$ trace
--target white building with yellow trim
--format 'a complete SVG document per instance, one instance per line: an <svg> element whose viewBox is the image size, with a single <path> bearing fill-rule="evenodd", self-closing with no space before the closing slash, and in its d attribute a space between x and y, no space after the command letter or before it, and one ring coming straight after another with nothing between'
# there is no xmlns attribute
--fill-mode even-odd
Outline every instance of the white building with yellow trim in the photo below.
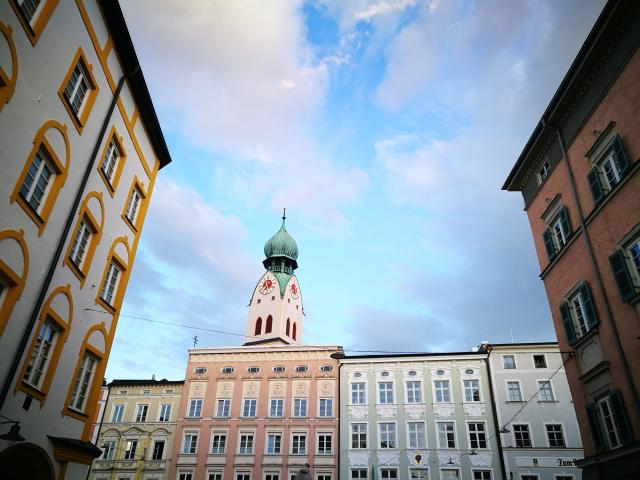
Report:
<svg viewBox="0 0 640 480"><path fill-rule="evenodd" d="M0 3L0 415L0 471L9 478L42 479L85 479L92 459L101 453L90 441L93 418L120 311L157 174L171 159L119 5L116 0L8 0Z"/></svg>

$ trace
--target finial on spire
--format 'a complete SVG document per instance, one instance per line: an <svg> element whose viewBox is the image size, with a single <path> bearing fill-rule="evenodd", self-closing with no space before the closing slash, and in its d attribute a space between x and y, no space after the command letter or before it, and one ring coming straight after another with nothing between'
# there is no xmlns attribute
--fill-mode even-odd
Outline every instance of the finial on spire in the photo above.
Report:
<svg viewBox="0 0 640 480"><path fill-rule="evenodd" d="M286 218L286 208L287 207L283 208L283 215L282 219L285 220Z"/></svg>

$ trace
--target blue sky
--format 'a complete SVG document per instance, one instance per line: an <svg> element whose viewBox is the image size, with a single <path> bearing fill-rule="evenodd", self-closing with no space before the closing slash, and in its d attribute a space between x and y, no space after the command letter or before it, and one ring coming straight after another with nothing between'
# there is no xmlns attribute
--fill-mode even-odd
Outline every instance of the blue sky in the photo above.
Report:
<svg viewBox="0 0 640 480"><path fill-rule="evenodd" d="M600 1L559 0L515 1L375 0L246 2L157 0L151 10L136 2L123 2L124 11L174 162L160 172L143 232L107 372L108 378L182 378L191 337L197 333L200 346L240 345L242 338L149 322L124 315L240 333L244 333L247 302L262 271L263 243L278 229L283 206L287 208L287 227L300 246L298 274L306 313L303 342L341 344L348 350L426 351L465 351L481 342L546 341L556 339L521 196L499 189L604 4Z"/></svg>

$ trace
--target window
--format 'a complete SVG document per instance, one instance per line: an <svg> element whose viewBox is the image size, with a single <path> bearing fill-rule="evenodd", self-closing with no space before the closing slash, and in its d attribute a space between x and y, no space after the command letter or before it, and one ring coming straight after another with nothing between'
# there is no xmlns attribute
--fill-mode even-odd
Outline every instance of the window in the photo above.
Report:
<svg viewBox="0 0 640 480"><path fill-rule="evenodd" d="M623 302L629 302L636 297L640 288L640 240L637 236L617 250L608 258Z"/></svg>
<svg viewBox="0 0 640 480"><path fill-rule="evenodd" d="M534 366L536 368L547 368L546 358L545 355L535 355L533 356Z"/></svg>
<svg viewBox="0 0 640 480"><path fill-rule="evenodd" d="M351 383L351 403L355 405L361 404L365 404L365 382L359 382L357 383Z"/></svg>
<svg viewBox="0 0 640 480"><path fill-rule="evenodd" d="M515 355L503 355L503 365L504 369L516 369Z"/></svg>
<svg viewBox="0 0 640 480"><path fill-rule="evenodd" d="M548 176L550 171L550 164L547 158L543 163L539 168L537 172L537 175L538 185L541 185Z"/></svg>
<svg viewBox="0 0 640 480"><path fill-rule="evenodd" d="M178 476L178 480L193 480L193 476L192 472L179 472Z"/></svg>
<svg viewBox="0 0 640 480"><path fill-rule="evenodd" d="M536 474L521 474L520 477L521 480L539 480L539 476Z"/></svg>
<svg viewBox="0 0 640 480"><path fill-rule="evenodd" d="M259 367L255 366L250 366L252 367L248 367L247 371L252 374L259 373L260 369Z"/></svg>
<svg viewBox="0 0 640 480"><path fill-rule="evenodd" d="M332 417L333 415L333 410L332 406L334 401L330 398L321 398L319 401L319 417Z"/></svg>
<svg viewBox="0 0 640 480"><path fill-rule="evenodd" d="M234 372L234 368L230 366L226 366L228 367L223 367L221 371L222 371L223 374L230 374Z"/></svg>
<svg viewBox="0 0 640 480"><path fill-rule="evenodd" d="M170 404L161 404L160 408L159 421L160 422L170 422L171 410L172 405Z"/></svg>
<svg viewBox="0 0 640 480"><path fill-rule="evenodd" d="M118 266L112 261L109 266L102 287L100 296L108 305L112 305L114 294L121 270L119 266Z"/></svg>
<svg viewBox="0 0 640 480"><path fill-rule="evenodd" d="M110 440L103 442L103 447L102 445L103 450L102 459L107 460L113 460L116 448L116 441Z"/></svg>
<svg viewBox="0 0 640 480"><path fill-rule="evenodd" d="M421 449L426 448L426 435L425 424L422 422L409 422L408 424L409 448Z"/></svg>
<svg viewBox="0 0 640 480"><path fill-rule="evenodd" d="M296 417L306 417L307 413L307 399L294 399L294 403L293 416Z"/></svg>
<svg viewBox="0 0 640 480"><path fill-rule="evenodd" d="M469 436L470 446L473 449L483 449L487 448L487 440L485 428L485 424L482 422L475 422L473 423L468 423Z"/></svg>
<svg viewBox="0 0 640 480"><path fill-rule="evenodd" d="M473 480L492 480L491 471L489 470L474 470L473 473ZM556 479L557 480L557 476Z"/></svg>
<svg viewBox="0 0 640 480"><path fill-rule="evenodd" d="M206 373L207 369L204 367L198 367L194 369L194 373L197 374L202 374Z"/></svg>
<svg viewBox="0 0 640 480"><path fill-rule="evenodd" d="M25 20L30 24L41 4L41 0L23 0L18 2L19 9Z"/></svg>
<svg viewBox="0 0 640 480"><path fill-rule="evenodd" d="M125 214L126 219L130 222L131 225L136 226L136 219L138 211L139 206L143 196L138 186L134 186L130 194Z"/></svg>
<svg viewBox="0 0 640 480"><path fill-rule="evenodd" d="M382 373L381 371L381 376L383 377L387 377L389 376L389 372L387 371L383 371Z"/></svg>
<svg viewBox="0 0 640 480"><path fill-rule="evenodd" d="M122 422L123 415L125 407L125 405L123 404L115 404L113 410L111 420L111 422L115 423L119 423Z"/></svg>
<svg viewBox="0 0 640 480"><path fill-rule="evenodd" d="M424 468L411 468L410 471L410 480L428 480L428 469Z"/></svg>
<svg viewBox="0 0 640 480"><path fill-rule="evenodd" d="M396 448L396 432L395 423L379 423L380 433L380 448L390 448L388 449Z"/></svg>
<svg viewBox="0 0 640 480"><path fill-rule="evenodd" d="M102 154L102 160L99 165L99 173L105 184L110 195L113 196L123 169L126 157L122 145L122 139L113 127L107 138L106 144Z"/></svg>
<svg viewBox="0 0 640 480"><path fill-rule="evenodd" d="M563 249L571 235L572 231L570 225L567 210L563 205L548 224L543 233L543 238L548 257L550 261L554 259L557 254Z"/></svg>
<svg viewBox="0 0 640 480"><path fill-rule="evenodd" d="M381 476L380 474L381 479L398 479L398 470L394 468L381 468L380 470Z"/></svg>
<svg viewBox="0 0 640 480"><path fill-rule="evenodd" d="M460 471L457 469L444 469L444 468L440 470L440 476L441 480L455 480L459 479L460 475Z"/></svg>
<svg viewBox="0 0 640 480"><path fill-rule="evenodd" d="M292 440L291 455L306 455L306 434L298 434L294 433L292 436Z"/></svg>
<svg viewBox="0 0 640 480"><path fill-rule="evenodd" d="M354 480L358 480L365 479L369 478L367 476L368 469L352 469L351 472L351 479Z"/></svg>
<svg viewBox="0 0 640 480"><path fill-rule="evenodd" d="M256 415L257 400L255 399L244 399L242 416L245 417L255 417Z"/></svg>
<svg viewBox="0 0 640 480"><path fill-rule="evenodd" d="M566 447L564 439L562 425L560 424L545 424L546 430L549 446L549 447L556 448L562 448Z"/></svg>
<svg viewBox="0 0 640 480"><path fill-rule="evenodd" d="M68 257L71 261L78 269L82 269L83 263L85 259L88 248L87 248L90 244L91 237L96 233L90 222L86 216L83 216L77 228L69 255Z"/></svg>
<svg viewBox="0 0 640 480"><path fill-rule="evenodd" d="M520 388L520 384L519 381L507 381L507 393L508 401L515 401L519 402L522 401L522 396Z"/></svg>
<svg viewBox="0 0 640 480"><path fill-rule="evenodd" d="M544 380L546 381L538 381L539 391L539 401L544 402L551 402L555 401L552 388L550 381Z"/></svg>
<svg viewBox="0 0 640 480"><path fill-rule="evenodd" d="M88 393L93 380L98 360L95 356L87 352L85 352L77 372L69 405L73 409L83 412L85 408Z"/></svg>
<svg viewBox="0 0 640 480"><path fill-rule="evenodd" d="M569 298L567 302L563 302L559 307L562 320L569 344L572 345L594 328L598 324L598 320L592 300L589 288L586 282L583 282Z"/></svg>
<svg viewBox="0 0 640 480"><path fill-rule="evenodd" d="M379 404L391 404L394 402L393 395L393 382L382 382L378 384L379 390Z"/></svg>
<svg viewBox="0 0 640 480"><path fill-rule="evenodd" d="M60 331L60 327L48 317L42 324L28 364L23 377L25 382L37 389L41 387L44 376L49 364L59 337Z"/></svg>
<svg viewBox="0 0 640 480"><path fill-rule="evenodd" d="M407 386L407 403L422 403L421 386L421 381L410 381L406 382Z"/></svg>
<svg viewBox="0 0 640 480"><path fill-rule="evenodd" d="M593 167L587 176L588 181L595 204L599 204L604 198L622 179L626 175L628 167L628 160L621 139L610 128L606 135L603 132L602 136L613 137L605 148L600 148L601 158L595 161Z"/></svg>
<svg viewBox="0 0 640 480"><path fill-rule="evenodd" d="M308 366L306 365L300 365L296 366L296 372L301 373L307 372L308 370Z"/></svg>
<svg viewBox="0 0 640 480"><path fill-rule="evenodd" d="M216 417L223 418L229 417L230 415L230 399L218 399L217 401L216 412Z"/></svg>
<svg viewBox="0 0 640 480"><path fill-rule="evenodd" d="M329 372L333 370L333 366L331 365L321 365L320 370L320 371L325 372Z"/></svg>
<svg viewBox="0 0 640 480"><path fill-rule="evenodd" d="M456 448L455 433L454 422L437 422L438 436L438 442L439 448Z"/></svg>
<svg viewBox="0 0 640 480"><path fill-rule="evenodd" d="M516 447L521 448L528 448L532 447L531 439L528 425L524 424L512 424L515 440Z"/></svg>
<svg viewBox="0 0 640 480"><path fill-rule="evenodd" d="M326 473L322 474L317 474L316 480L332 480L331 474L329 473Z"/></svg>
<svg viewBox="0 0 640 480"><path fill-rule="evenodd" d="M270 409L270 413L269 416L272 417L282 417L283 415L283 406L284 400L282 399L271 399Z"/></svg>
<svg viewBox="0 0 640 480"><path fill-rule="evenodd" d="M480 402L480 393L479 380L463 380L465 402Z"/></svg>
<svg viewBox="0 0 640 480"><path fill-rule="evenodd" d="M253 444L254 438L253 434L240 434L240 442L238 452L240 454L253 454Z"/></svg>
<svg viewBox="0 0 640 480"><path fill-rule="evenodd" d="M318 433L317 453L320 455L332 455L332 434L328 433Z"/></svg>
<svg viewBox="0 0 640 480"><path fill-rule="evenodd" d="M207 480L223 480L223 477L221 472L217 472L213 473L208 473Z"/></svg>
<svg viewBox="0 0 640 480"><path fill-rule="evenodd" d="M279 474L275 473L266 473L264 479L267 480L279 480Z"/></svg>
<svg viewBox="0 0 640 480"><path fill-rule="evenodd" d="M138 443L138 440L126 440L125 442L125 446L123 454L123 459L128 460L134 459Z"/></svg>
<svg viewBox="0 0 640 480"><path fill-rule="evenodd" d="M156 440L154 442L152 454L152 459L155 460L160 460L163 458L163 454L165 443L163 440Z"/></svg>
<svg viewBox="0 0 640 480"><path fill-rule="evenodd" d="M148 405L138 405L137 408L136 417L135 421L138 422L145 422L146 420L147 415L148 411Z"/></svg>
<svg viewBox="0 0 640 480"><path fill-rule="evenodd" d="M286 370L285 366L274 366L273 368L273 372L278 373L286 372L284 371Z"/></svg>
<svg viewBox="0 0 640 480"><path fill-rule="evenodd" d="M212 436L212 441L211 454L224 454L226 445L226 434L214 433Z"/></svg>
<svg viewBox="0 0 640 480"><path fill-rule="evenodd" d="M194 418L201 417L203 400L201 399L190 399L189 409L188 413L188 417Z"/></svg>
<svg viewBox="0 0 640 480"><path fill-rule="evenodd" d="M609 397L605 397L598 402L598 407L605 429L605 437L610 449L614 449L620 447L622 444L620 430L621 419L616 417L611 399Z"/></svg>
<svg viewBox="0 0 640 480"><path fill-rule="evenodd" d="M183 441L182 449L181 454L196 454L198 434L196 433L185 433Z"/></svg>
<svg viewBox="0 0 640 480"><path fill-rule="evenodd" d="M19 191L20 195L35 213L40 213L44 201L49 191L49 187L55 175L55 171L54 164L44 148L42 146L34 156Z"/></svg>
<svg viewBox="0 0 640 480"><path fill-rule="evenodd" d="M274 455L275 454L281 454L282 435L279 433L271 433L267 435L267 440L266 453Z"/></svg>
<svg viewBox="0 0 640 480"><path fill-rule="evenodd" d="M142 390L142 394L145 395L150 395L151 391L148 389L144 389L146 390Z"/></svg>
<svg viewBox="0 0 640 480"><path fill-rule="evenodd" d="M355 423L351 425L351 448L356 449L367 449L367 423Z"/></svg>
<svg viewBox="0 0 640 480"><path fill-rule="evenodd" d="M450 402L449 380L434 380L434 386L435 402L439 403L446 402Z"/></svg>
<svg viewBox="0 0 640 480"><path fill-rule="evenodd" d="M79 132L81 133L97 94L96 82L91 75L90 70L81 49L79 49L72 63L72 67L65 78L58 92L61 99L70 116Z"/></svg>

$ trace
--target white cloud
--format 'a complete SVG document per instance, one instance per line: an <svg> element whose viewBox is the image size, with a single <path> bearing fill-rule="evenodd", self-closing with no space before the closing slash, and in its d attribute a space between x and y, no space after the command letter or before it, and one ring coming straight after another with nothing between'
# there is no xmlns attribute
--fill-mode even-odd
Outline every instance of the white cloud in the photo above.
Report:
<svg viewBox="0 0 640 480"><path fill-rule="evenodd" d="M417 0L397 0L393 1L379 1L355 12L353 17L357 20L369 20L374 17L387 14L393 12L397 12L416 5Z"/></svg>

